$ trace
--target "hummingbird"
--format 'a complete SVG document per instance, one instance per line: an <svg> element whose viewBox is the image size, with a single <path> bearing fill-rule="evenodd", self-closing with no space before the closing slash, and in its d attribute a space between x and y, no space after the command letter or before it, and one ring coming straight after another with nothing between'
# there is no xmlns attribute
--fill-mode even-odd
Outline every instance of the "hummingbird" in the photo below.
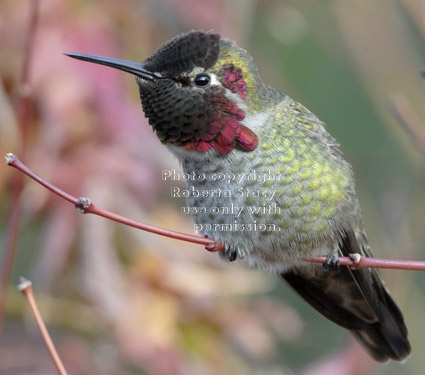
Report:
<svg viewBox="0 0 425 375"><path fill-rule="evenodd" d="M226 248L219 254L228 261L243 259L251 266L257 266L278 275L309 304L326 318L350 331L371 357L380 362L389 360L402 361L411 353L403 315L390 295L378 271L370 268L358 269L339 266L339 257L351 254L372 257L365 231L351 166L343 157L338 142L325 130L325 124L304 106L283 93L262 82L252 57L234 42L216 33L192 30L179 35L164 44L142 63L76 53L66 53L70 57L115 68L134 75L139 89L144 114L161 142L177 157L185 173L199 178L187 179L187 206L195 208L193 218L200 233ZM306 257L327 256L324 265L305 262ZM229 212L228 207L238 207L238 211Z"/></svg>

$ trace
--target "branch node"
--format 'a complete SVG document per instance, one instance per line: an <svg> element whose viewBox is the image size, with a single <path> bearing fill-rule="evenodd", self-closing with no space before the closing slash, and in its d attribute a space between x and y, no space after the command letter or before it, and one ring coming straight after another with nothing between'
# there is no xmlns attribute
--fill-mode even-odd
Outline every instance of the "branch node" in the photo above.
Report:
<svg viewBox="0 0 425 375"><path fill-rule="evenodd" d="M17 287L20 292L24 292L26 289L32 286L32 282L24 277L20 276L19 279L19 281Z"/></svg>
<svg viewBox="0 0 425 375"><path fill-rule="evenodd" d="M12 153L7 153L5 157L5 162L7 165L11 165L16 159L16 156Z"/></svg>
<svg viewBox="0 0 425 375"><path fill-rule="evenodd" d="M356 265L358 265L360 262L362 258L362 256L358 253L351 253L350 252L349 257L353 262Z"/></svg>
<svg viewBox="0 0 425 375"><path fill-rule="evenodd" d="M74 206L77 211L82 214L86 213L86 210L90 207L92 203L90 199L86 197L79 197L78 201Z"/></svg>

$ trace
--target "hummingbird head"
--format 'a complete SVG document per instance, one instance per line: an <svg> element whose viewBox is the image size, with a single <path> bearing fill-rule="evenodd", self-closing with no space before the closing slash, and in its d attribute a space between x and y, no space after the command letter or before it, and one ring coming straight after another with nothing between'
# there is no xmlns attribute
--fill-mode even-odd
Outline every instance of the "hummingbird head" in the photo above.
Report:
<svg viewBox="0 0 425 375"><path fill-rule="evenodd" d="M227 154L236 149L247 152L256 149L258 142L257 136L244 120L261 108L261 99L258 94L263 86L252 59L245 50L238 48L235 43L214 33L199 31L191 31L177 36L163 45L151 56L141 63L136 63L127 61L81 54L66 54L71 57L112 67L128 72L136 76L144 112L154 130L163 143L180 147L186 150L195 150L202 153L213 150L220 154Z"/></svg>

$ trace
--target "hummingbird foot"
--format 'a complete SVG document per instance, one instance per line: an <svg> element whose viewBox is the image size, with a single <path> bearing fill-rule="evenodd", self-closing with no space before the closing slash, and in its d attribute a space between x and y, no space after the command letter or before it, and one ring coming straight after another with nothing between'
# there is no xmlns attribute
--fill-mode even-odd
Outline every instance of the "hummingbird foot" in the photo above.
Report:
<svg viewBox="0 0 425 375"><path fill-rule="evenodd" d="M224 244L224 245L220 243L219 245L224 246L224 248L219 254L221 258L230 262L234 262L238 257L238 252L236 248L232 247L231 248L228 244Z"/></svg>
<svg viewBox="0 0 425 375"><path fill-rule="evenodd" d="M331 254L327 255L325 263L323 265L323 271L326 273L330 271L338 271L340 266L339 257L339 253L337 249L333 251L332 252Z"/></svg>
<svg viewBox="0 0 425 375"><path fill-rule="evenodd" d="M226 250L225 251L225 255L228 261L231 262L235 261L238 257L238 252L236 248L230 248Z"/></svg>

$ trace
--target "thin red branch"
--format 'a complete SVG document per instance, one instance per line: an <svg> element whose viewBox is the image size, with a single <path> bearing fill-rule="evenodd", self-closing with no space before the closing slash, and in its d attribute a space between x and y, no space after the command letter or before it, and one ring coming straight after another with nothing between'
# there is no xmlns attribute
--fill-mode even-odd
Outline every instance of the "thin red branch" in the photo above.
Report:
<svg viewBox="0 0 425 375"><path fill-rule="evenodd" d="M365 268L378 268L393 269L416 270L425 270L425 261L396 260L390 259L380 259L376 258L362 257L358 254L350 254L350 257L339 257L339 261L340 265L345 266L349 266L356 269ZM327 257L315 257L313 258L305 258L304 260L309 262L318 263L325 263Z"/></svg>
<svg viewBox="0 0 425 375"><path fill-rule="evenodd" d="M35 300L32 288L32 282L22 277L20 277L18 288L24 295L29 305L39 329L44 342L45 342L48 351L57 370L58 374L63 375L67 375L65 368L60 358L46 327Z"/></svg>
<svg viewBox="0 0 425 375"><path fill-rule="evenodd" d="M216 243L211 239L196 236L160 228L135 221L96 207L88 198L77 198L65 192L44 180L33 172L26 166L13 154L7 154L5 159L7 164L19 170L35 181L54 193L73 204L80 213L89 213L104 217L108 219L146 231L184 241L205 245L208 251L220 251L224 250L224 246ZM357 269L362 268L382 268L412 270L425 270L425 261L411 261L399 260L381 259L362 257L358 254L350 254L350 257L340 257L339 260L341 266L349 266ZM325 263L327 257L316 257L312 258L304 258L304 262Z"/></svg>
<svg viewBox="0 0 425 375"><path fill-rule="evenodd" d="M73 204L80 213L89 214L94 214L130 226L146 231L172 238L207 246L213 244L214 246L214 241L210 239L161 228L138 222L96 207L88 198L77 198L65 192L41 178L33 172L25 165L13 154L7 154L6 159L7 164L19 170L35 181L54 193ZM214 251L223 250L216 245L215 247L211 247L207 250Z"/></svg>
<svg viewBox="0 0 425 375"><path fill-rule="evenodd" d="M124 217L99 208L92 204L83 213L89 213L104 217L111 220L133 227L139 229L160 235L180 240L208 246L212 244L215 245L214 241L210 239L193 235L187 234L158 227L135 221ZM218 251L223 250L216 247L209 251Z"/></svg>
<svg viewBox="0 0 425 375"><path fill-rule="evenodd" d="M25 161L28 137L28 131L30 123L32 103L30 80L30 75L34 45L34 41L38 20L38 14L39 0L31 0L30 3L28 29L27 28L25 48L23 54L23 61L22 68L18 84L19 99L17 105L17 113L19 128L21 132L21 149L20 151ZM18 241L18 234L21 221L21 199L24 181L22 175L18 175L14 178L13 185L13 192L7 226L5 245L0 278L0 330L3 325L8 286L10 282Z"/></svg>

